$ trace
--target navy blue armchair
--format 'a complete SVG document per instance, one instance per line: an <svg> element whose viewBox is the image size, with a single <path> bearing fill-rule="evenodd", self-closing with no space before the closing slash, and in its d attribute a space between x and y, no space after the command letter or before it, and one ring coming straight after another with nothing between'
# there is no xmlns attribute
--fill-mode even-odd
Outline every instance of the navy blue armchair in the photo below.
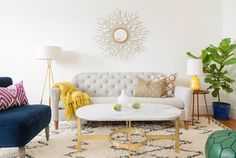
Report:
<svg viewBox="0 0 236 158"><path fill-rule="evenodd" d="M49 125L51 118L51 111L50 107L46 105L34 104L35 105L30 105L11 108L3 111L0 111L0 148L14 147L18 147L19 148L19 152L20 158L25 158L25 145L29 142L40 132L44 129L45 129L46 138L48 141L49 137ZM12 79L8 77L0 77L0 87L6 87L12 84Z"/></svg>

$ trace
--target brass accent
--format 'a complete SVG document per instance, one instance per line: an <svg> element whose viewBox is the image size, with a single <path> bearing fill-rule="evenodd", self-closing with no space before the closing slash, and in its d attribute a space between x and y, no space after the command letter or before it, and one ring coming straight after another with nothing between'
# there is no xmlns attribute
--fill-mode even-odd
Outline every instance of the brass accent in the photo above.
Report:
<svg viewBox="0 0 236 158"><path fill-rule="evenodd" d="M189 126L189 121L184 121L184 126L185 130L188 130Z"/></svg>
<svg viewBox="0 0 236 158"><path fill-rule="evenodd" d="M148 143L148 141L156 140L167 139L175 140L175 150L178 154L180 152L179 143L179 118L176 118L175 121L175 134L169 135L147 135L143 130L135 129L131 127L131 121L126 121L126 126L125 128L121 128L113 131L109 134L107 135L82 135L81 130L81 120L78 116L77 121L77 146L78 152L82 152L82 140L102 140L109 141L115 146L122 148L128 149L129 154L129 158L131 158L131 149L136 149L143 146ZM127 133L127 137L125 138L130 142L128 143L120 143L113 140L112 141L112 136L119 133ZM131 134L134 134L132 133L139 134L147 139L140 142L131 143Z"/></svg>
<svg viewBox="0 0 236 158"><path fill-rule="evenodd" d="M140 130L132 128L122 128L115 130L110 133L108 139L109 137L109 140L113 145L118 147L127 149L132 148L130 149L137 148L144 146L148 141L148 138L144 131L142 130ZM134 143L130 142L132 140L130 139L129 139L129 143L120 143L113 140L112 141L112 136L116 135L117 134L119 133L128 133L129 135L132 134L139 134L144 137L146 138L146 139L140 142L136 142Z"/></svg>
<svg viewBox="0 0 236 158"><path fill-rule="evenodd" d="M125 61L130 58L134 55L139 54L144 51L143 50L144 46L143 45L147 32L143 25L142 21L139 18L137 12L130 12L118 9L116 9L110 14L104 17L98 19L98 26L96 29L95 39L98 44L98 45L102 50L105 57L112 57L115 59L122 60L120 61ZM127 38L124 40L117 40L114 36L115 31L119 30L120 29L124 29L127 33Z"/></svg>
<svg viewBox="0 0 236 158"><path fill-rule="evenodd" d="M81 125L81 119L79 118L77 118L77 146L78 152L82 152L82 140Z"/></svg>
<svg viewBox="0 0 236 158"><path fill-rule="evenodd" d="M58 130L58 126L59 122L58 121L54 121L54 126L55 130Z"/></svg>

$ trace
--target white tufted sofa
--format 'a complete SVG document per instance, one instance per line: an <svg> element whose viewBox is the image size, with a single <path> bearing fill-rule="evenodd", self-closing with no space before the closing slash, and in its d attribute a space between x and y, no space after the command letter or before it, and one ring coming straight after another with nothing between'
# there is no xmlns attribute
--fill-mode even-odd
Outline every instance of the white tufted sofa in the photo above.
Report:
<svg viewBox="0 0 236 158"><path fill-rule="evenodd" d="M191 89L185 87L175 86L175 92L174 97L160 98L135 97L132 96L135 84L137 75L138 76L146 80L150 80L154 73L152 72L139 72L135 73L129 72L117 73L119 72L103 73L80 73L73 78L72 84L77 87L82 91L88 94L91 98L93 103L116 103L117 98L120 94L122 89L126 89L127 96L130 96L130 100L133 101L141 100L142 103L158 103L170 105L178 108L182 110L181 120L184 120L185 124L185 128L188 128L188 122L190 119L190 109L192 93ZM53 88L50 93L51 93L52 103L52 117L54 120L56 130L58 127L58 121L64 119L64 108L59 101L60 91L59 89Z"/></svg>

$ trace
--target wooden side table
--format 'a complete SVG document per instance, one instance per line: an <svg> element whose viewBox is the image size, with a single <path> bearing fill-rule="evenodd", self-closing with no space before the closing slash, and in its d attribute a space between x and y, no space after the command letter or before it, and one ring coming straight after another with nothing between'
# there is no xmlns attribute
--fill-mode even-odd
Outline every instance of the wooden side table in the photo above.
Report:
<svg viewBox="0 0 236 158"><path fill-rule="evenodd" d="M195 96L197 96L197 117L199 120L199 95L203 95L204 97L205 105L208 119L208 123L210 123L210 116L208 110L206 98L206 94L209 94L209 91L205 90L194 90L193 93L193 102L192 117L192 125L194 125L194 114L195 100Z"/></svg>

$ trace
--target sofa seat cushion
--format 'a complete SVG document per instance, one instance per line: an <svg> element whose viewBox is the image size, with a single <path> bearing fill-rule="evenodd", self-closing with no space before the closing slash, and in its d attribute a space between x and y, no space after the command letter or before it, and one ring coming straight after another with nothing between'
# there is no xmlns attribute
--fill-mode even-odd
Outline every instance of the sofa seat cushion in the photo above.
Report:
<svg viewBox="0 0 236 158"><path fill-rule="evenodd" d="M50 121L51 117L51 110L49 106L43 105L28 105L30 106L25 106L12 108L4 111L0 111L0 137L1 135L0 143L0 147L13 147L24 146L39 133L43 128L47 127Z"/></svg>
<svg viewBox="0 0 236 158"><path fill-rule="evenodd" d="M152 103L156 104L155 103L170 105L181 109L184 108L184 104L182 100L180 99L178 99L173 97L165 98L155 98L139 97L130 97L130 100L131 102L140 101L143 103ZM105 103L116 103L117 99L117 97L91 97L91 99L94 104Z"/></svg>

